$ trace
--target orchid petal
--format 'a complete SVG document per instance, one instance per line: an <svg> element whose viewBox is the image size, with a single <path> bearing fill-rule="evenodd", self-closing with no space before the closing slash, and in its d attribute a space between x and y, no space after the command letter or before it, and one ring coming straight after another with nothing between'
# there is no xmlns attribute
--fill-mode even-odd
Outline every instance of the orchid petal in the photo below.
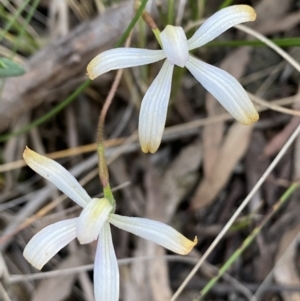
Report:
<svg viewBox="0 0 300 301"><path fill-rule="evenodd" d="M168 105L168 103L170 96L172 76L174 65L171 65L167 59L163 65L159 73L147 91L142 101L140 113L139 118L139 138L142 150L142 151L146 153L150 151L152 153L156 152L160 144L164 129L165 125Z"/></svg>
<svg viewBox="0 0 300 301"><path fill-rule="evenodd" d="M188 60L189 54L187 39L182 27L167 25L165 29L161 32L160 36L162 44L162 47L166 55L166 56L170 63L177 65L181 67L184 67L187 60Z"/></svg>
<svg viewBox="0 0 300 301"><path fill-rule="evenodd" d="M246 22L253 21L256 19L256 14L253 8L247 5L234 5L226 8L222 9L214 14L203 23L202 25L194 34L188 41L189 50L191 50L204 45L211 41L227 30L235 25Z"/></svg>
<svg viewBox="0 0 300 301"><path fill-rule="evenodd" d="M111 70L126 68L148 64L164 59L166 57L163 50L153 50L134 48L117 48L109 50L103 52L98 55L88 64L87 69L88 75L90 79L94 79L99 76Z"/></svg>
<svg viewBox="0 0 300 301"><path fill-rule="evenodd" d="M188 239L177 231L171 227L161 222L155 221L149 219L132 217L127 217L114 214L111 214L109 218L109 222L115 226L121 229L129 232L139 236L143 238L154 242L174 252L183 255L188 254L197 243L197 238L192 241Z"/></svg>
<svg viewBox="0 0 300 301"><path fill-rule="evenodd" d="M254 106L246 92L238 81L228 73L218 68L203 62L190 56L186 66L193 75L223 106L236 120L245 125L249 125L258 120L259 116Z"/></svg>
<svg viewBox="0 0 300 301"><path fill-rule="evenodd" d="M95 301L119 301L119 272L118 265L112 241L110 227L109 223L105 223L102 228L99 236L96 253L95 259L94 270L94 285Z"/></svg>
<svg viewBox="0 0 300 301"><path fill-rule="evenodd" d="M106 198L98 199L95 198L90 202L88 204L83 210L80 215L78 219L77 228L77 238L81 244L86 244L96 240L104 224L107 220L109 215L113 208L113 207L110 203Z"/></svg>
<svg viewBox="0 0 300 301"><path fill-rule="evenodd" d="M76 227L77 217L72 219L64 220L50 225L46 227L33 236L26 246L24 250L23 254L27 261L31 263L34 267L40 270L51 258L76 237Z"/></svg>
<svg viewBox="0 0 300 301"><path fill-rule="evenodd" d="M82 207L85 207L86 205L91 199L87 193L83 188L73 176L72 174L67 171L64 167L55 161L39 154L26 147L26 148L23 154L23 157L28 166L43 177L48 180L75 202Z"/></svg>

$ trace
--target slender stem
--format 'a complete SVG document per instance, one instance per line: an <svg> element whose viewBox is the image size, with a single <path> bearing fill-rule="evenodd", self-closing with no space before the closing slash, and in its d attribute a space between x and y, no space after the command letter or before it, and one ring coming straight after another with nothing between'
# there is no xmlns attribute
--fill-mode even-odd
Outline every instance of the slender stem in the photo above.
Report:
<svg viewBox="0 0 300 301"><path fill-rule="evenodd" d="M98 158L99 174L100 180L104 188L108 187L109 185L109 175L105 157L104 136L103 132L104 128L105 120L108 110L111 104L116 91L118 86L120 82L123 71L123 69L118 70L118 71L108 95L106 99L103 107L100 114L98 123L97 138L97 148Z"/></svg>
<svg viewBox="0 0 300 301"><path fill-rule="evenodd" d="M144 11L142 15L142 17L146 24L150 27L156 38L158 42L162 49L162 45L160 37L160 30L159 30L157 25L151 15L146 11Z"/></svg>
<svg viewBox="0 0 300 301"><path fill-rule="evenodd" d="M202 289L197 297L192 301L197 301L203 298L211 289L216 283L224 274L228 269L245 250L254 240L261 231L266 224L290 197L300 185L300 181L292 184L281 197L273 206L270 212L266 215L261 224L254 228L248 237L244 240L242 244L230 257L226 262L219 270L218 274L209 281L206 286Z"/></svg>
<svg viewBox="0 0 300 301"><path fill-rule="evenodd" d="M104 128L106 116L109 108L111 104L116 91L121 79L123 71L122 69L118 70L112 86L108 95L105 101L99 117L97 132L97 147L98 159L99 177L104 189L104 196L111 202L114 207L115 205L115 201L111 192L109 182L109 176L108 169L105 156L104 137ZM135 24L143 13L145 7L148 0L143 0L130 24L118 42L116 46L117 48L124 42L127 37L126 46L128 47L130 43L130 33Z"/></svg>

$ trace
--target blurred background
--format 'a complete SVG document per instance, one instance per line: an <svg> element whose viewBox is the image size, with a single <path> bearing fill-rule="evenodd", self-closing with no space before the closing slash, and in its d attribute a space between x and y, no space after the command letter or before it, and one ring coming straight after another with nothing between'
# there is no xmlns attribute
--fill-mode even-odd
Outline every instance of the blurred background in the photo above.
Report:
<svg viewBox="0 0 300 301"><path fill-rule="evenodd" d="M162 62L125 70L106 119L105 136L111 183L117 203L117 213L129 216L145 217L168 223L189 238L198 237L198 244L188 257L172 257L165 249L113 227L113 240L118 259L147 256L147 260L134 259L120 266L120 300L164 301L169 299L275 157L300 123L300 110L299 73L285 60L266 45L237 29L230 29L212 42L194 51L195 56L232 74L252 96L255 105L260 114L260 121L249 127L238 124L186 69L175 67L165 133L159 151L151 156L141 152L136 133L140 105L144 94L160 69ZM97 159L95 144L99 113L108 94L116 72L106 73L88 85L80 86L87 80L86 65L98 53L113 48L134 16L134 2L125 0L0 0L0 146L0 301L28 301L93 300L93 282L92 271L96 242L82 246L75 241L62 250L43 268L44 272L69 269L62 277L59 272L46 276L35 269L24 259L22 253L26 244L32 236L46 226L62 219L78 216L82 209L63 195L51 184L25 166L22 156L25 146L58 161L76 177L92 197L101 196L102 190L97 171ZM300 216L299 191L293 191L284 205L270 220L244 253L236 259L226 274L210 291L204 300L254 300L255 293L260 289L258 300L300 301L300 259L299 246ZM178 0L160 1L148 0L147 8L161 31L168 24L182 26L189 38L198 27L197 21L208 17L221 8L235 4L250 4L257 11L257 21L247 25L274 41L296 60L300 61L300 1L296 0L224 0ZM293 183L300 180L300 138L297 138L230 230L177 300L192 300L252 231L259 226L271 209ZM134 26L131 47L160 49L154 36L142 19ZM3 66L10 66L8 74ZM30 274L38 275L34 280Z"/></svg>

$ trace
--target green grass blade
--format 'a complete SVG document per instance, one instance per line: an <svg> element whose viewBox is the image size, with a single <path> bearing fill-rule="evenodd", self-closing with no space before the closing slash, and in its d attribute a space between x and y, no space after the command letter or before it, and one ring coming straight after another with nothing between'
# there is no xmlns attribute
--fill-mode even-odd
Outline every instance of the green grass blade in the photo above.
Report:
<svg viewBox="0 0 300 301"><path fill-rule="evenodd" d="M273 206L271 210L265 217L259 226L255 227L248 237L244 240L242 244L230 257L226 262L219 270L218 274L209 281L206 285L200 292L199 295L192 301L197 301L202 299L213 287L229 268L241 255L251 244L266 224L282 206L300 186L300 182L296 182L291 185L285 192L281 197Z"/></svg>
<svg viewBox="0 0 300 301"><path fill-rule="evenodd" d="M8 22L4 28L3 32L0 33L0 43L6 34L10 29L19 16L27 5L29 4L30 0L25 0L20 6L17 11L13 18Z"/></svg>
<svg viewBox="0 0 300 301"><path fill-rule="evenodd" d="M23 134L47 121L58 113L74 100L77 96L81 93L90 85L92 81L88 79L79 86L69 97L64 100L45 115L29 124L18 131L6 134L0 136L0 142L6 141L13 137L19 136L19 135ZM145 7L148 0L143 0L141 4L134 17L128 26L124 33L116 44L116 48L117 47L121 46L128 36L130 32L140 17Z"/></svg>
<svg viewBox="0 0 300 301"><path fill-rule="evenodd" d="M134 17L128 26L126 30L123 34L119 40L116 44L116 47L119 47L124 43L128 36L130 32L133 28L138 20L142 14L148 1L149 0L143 0L141 4Z"/></svg>
<svg viewBox="0 0 300 301"><path fill-rule="evenodd" d="M168 0L168 9L167 20L167 24L168 24L172 25L174 21L174 0Z"/></svg>
<svg viewBox="0 0 300 301"><path fill-rule="evenodd" d="M222 4L220 5L219 10L231 5L232 4L234 0L224 0Z"/></svg>
<svg viewBox="0 0 300 301"><path fill-rule="evenodd" d="M40 1L41 0L34 0L34 2L31 7L26 17L25 21L25 25L30 23L30 22L37 7ZM18 50L21 40L23 37L26 31L26 26L23 26L21 29L20 33L19 33L17 41L15 45L14 46L13 51L14 53Z"/></svg>

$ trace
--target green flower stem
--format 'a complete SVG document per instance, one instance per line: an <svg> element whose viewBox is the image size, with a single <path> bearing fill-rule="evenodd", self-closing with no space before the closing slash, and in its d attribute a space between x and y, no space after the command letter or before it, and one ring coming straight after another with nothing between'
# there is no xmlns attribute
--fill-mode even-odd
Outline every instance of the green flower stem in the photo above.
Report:
<svg viewBox="0 0 300 301"><path fill-rule="evenodd" d="M160 30L159 30L157 25L152 17L147 11L143 11L142 16L142 17L146 24L150 27L156 38L161 48L162 48L162 45L160 37Z"/></svg>
<svg viewBox="0 0 300 301"><path fill-rule="evenodd" d="M110 187L109 180L109 174L105 156L104 137L104 128L106 116L113 99L115 93L121 79L122 74L122 70L118 70L117 74L110 90L109 94L106 99L100 114L98 123L97 132L97 144L98 162L99 174L100 180L103 186L104 191L104 195L111 203L115 208L115 201L112 194ZM144 11L144 9L148 0L143 0L130 24L118 42L116 46L117 47L121 46L126 39L129 35L132 29Z"/></svg>
<svg viewBox="0 0 300 301"><path fill-rule="evenodd" d="M155 37L157 40L161 48L162 48L162 43L160 37L160 30L157 28L153 29L152 30L153 34L154 32Z"/></svg>
<svg viewBox="0 0 300 301"><path fill-rule="evenodd" d="M115 212L116 204L115 200L113 196L112 191L109 184L107 186L103 188L103 190L104 198L108 199L111 204L112 204L113 208L113 212Z"/></svg>
<svg viewBox="0 0 300 301"><path fill-rule="evenodd" d="M203 289L202 289L197 297L192 300L197 301L202 299L212 288L217 282L231 266L235 261L245 251L247 247L249 247L256 237L261 231L266 224L282 206L290 197L300 185L300 182L296 182L291 185L281 197L273 206L270 212L266 215L261 224L254 228L248 237L244 240L242 244L230 257L226 262L219 270L218 274L209 281Z"/></svg>

